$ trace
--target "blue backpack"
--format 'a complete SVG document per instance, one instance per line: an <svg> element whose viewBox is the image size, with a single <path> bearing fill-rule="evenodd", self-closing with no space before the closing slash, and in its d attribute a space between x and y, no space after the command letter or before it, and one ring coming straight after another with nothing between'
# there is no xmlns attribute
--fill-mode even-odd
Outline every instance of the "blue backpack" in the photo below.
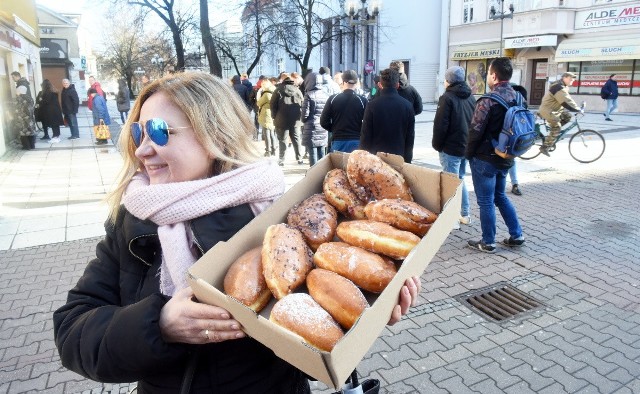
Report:
<svg viewBox="0 0 640 394"><path fill-rule="evenodd" d="M537 135L535 128L535 115L523 106L524 99L520 93L516 91L516 104L510 106L499 94L491 93L481 96L484 98L489 98L497 102L504 107L507 111L505 115L503 126L499 136L498 140L492 139L492 144L496 154L503 158L510 159L517 157L525 153L534 145Z"/></svg>

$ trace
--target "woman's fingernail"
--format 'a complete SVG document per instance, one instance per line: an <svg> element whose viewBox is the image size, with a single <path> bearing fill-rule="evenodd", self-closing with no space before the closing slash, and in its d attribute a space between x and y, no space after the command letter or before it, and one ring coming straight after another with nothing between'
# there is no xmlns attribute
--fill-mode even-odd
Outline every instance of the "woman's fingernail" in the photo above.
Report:
<svg viewBox="0 0 640 394"><path fill-rule="evenodd" d="M231 317L228 314L224 313L219 316L223 319L228 319Z"/></svg>
<svg viewBox="0 0 640 394"><path fill-rule="evenodd" d="M234 324L230 327L234 330L238 330L239 328L240 327L236 324Z"/></svg>
<svg viewBox="0 0 640 394"><path fill-rule="evenodd" d="M245 336L243 332L240 332L236 334L235 337L237 338L241 338Z"/></svg>

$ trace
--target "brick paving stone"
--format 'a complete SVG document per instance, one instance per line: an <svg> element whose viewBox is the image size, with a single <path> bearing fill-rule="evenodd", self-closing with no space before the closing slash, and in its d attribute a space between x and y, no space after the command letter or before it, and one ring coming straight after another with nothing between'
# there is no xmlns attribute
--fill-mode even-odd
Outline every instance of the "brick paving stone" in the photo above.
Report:
<svg viewBox="0 0 640 394"><path fill-rule="evenodd" d="M527 382L520 382L516 384L511 386L504 389L504 392L508 394L538 394L530 388Z"/></svg>
<svg viewBox="0 0 640 394"><path fill-rule="evenodd" d="M396 382L401 381L416 374L417 371L407 362L403 362L399 366L388 369L380 368L378 372L385 380L387 382L392 384Z"/></svg>
<svg viewBox="0 0 640 394"><path fill-rule="evenodd" d="M382 357L386 360L391 367L395 367L400 366L401 362L411 360L416 360L420 358L417 353L412 350L412 348L406 345L403 345L398 348L394 348L394 350L382 353Z"/></svg>
<svg viewBox="0 0 640 394"><path fill-rule="evenodd" d="M515 358L524 361L532 367L535 372L542 371L554 365L552 361L547 360L544 358L539 356L535 353L533 349L525 349L518 352L511 354Z"/></svg>
<svg viewBox="0 0 640 394"><path fill-rule="evenodd" d="M567 356L565 353L558 349L556 349L541 356L544 357L543 358L562 366L568 373L574 373L574 372L582 369L588 365L583 362Z"/></svg>
<svg viewBox="0 0 640 394"><path fill-rule="evenodd" d="M470 390L464 382L460 376L454 376L438 383L437 386L444 389L450 393L462 394L469 393L475 393L475 391Z"/></svg>
<svg viewBox="0 0 640 394"><path fill-rule="evenodd" d="M418 339L414 336L408 331L404 331L394 335L381 337L386 344L388 344L391 349L398 349L401 345L410 343L417 344L419 343Z"/></svg>
<svg viewBox="0 0 640 394"><path fill-rule="evenodd" d="M466 325L459 320L454 318L448 320L439 322L434 322L433 325L446 335L447 335L454 331L462 328L466 328Z"/></svg>
<svg viewBox="0 0 640 394"><path fill-rule="evenodd" d="M41 392L45 390L47 381L47 376L43 375L35 378L31 378L27 380L21 381L12 381L9 390L10 394L12 392L18 393L19 392Z"/></svg>
<svg viewBox="0 0 640 394"><path fill-rule="evenodd" d="M461 377L463 382L465 386L470 386L488 378L488 376L477 372L476 369L471 367L468 360L464 359L450 364L444 367L450 370L456 372L457 375Z"/></svg>
<svg viewBox="0 0 640 394"><path fill-rule="evenodd" d="M510 331L506 330L499 333L491 335L488 335L487 338L492 341L498 345L502 345L520 338L520 336Z"/></svg>
<svg viewBox="0 0 640 394"><path fill-rule="evenodd" d="M539 371L534 370L530 364L523 363L509 371L510 374L517 376L525 382L527 383L529 388L535 392L537 392L546 387L553 384L554 380L540 375Z"/></svg>
<svg viewBox="0 0 640 394"><path fill-rule="evenodd" d="M420 358L416 360L408 360L414 369L420 372L430 371L437 368L447 365L447 361L446 361L436 354L434 353L425 356Z"/></svg>
<svg viewBox="0 0 640 394"><path fill-rule="evenodd" d="M602 346L606 346L621 352L627 357L632 360L640 358L640 348L636 347L632 345L628 345L622 341L617 337L612 337L601 343Z"/></svg>
<svg viewBox="0 0 640 394"><path fill-rule="evenodd" d="M492 359L500 365L503 370L508 371L523 363L523 361L517 358L513 357L505 352L503 348L498 347L485 352L484 351L483 355Z"/></svg>
<svg viewBox="0 0 640 394"><path fill-rule="evenodd" d="M582 379L578 379L568 373L559 365L555 365L540 372L541 375L552 379L559 383L563 386L564 392L574 392L584 387L589 384L586 380Z"/></svg>
<svg viewBox="0 0 640 394"><path fill-rule="evenodd" d="M640 372L640 362L630 359L627 354L619 352L615 352L602 359L607 362L613 363L623 368L630 373L638 375Z"/></svg>
<svg viewBox="0 0 640 394"><path fill-rule="evenodd" d="M547 327L548 331L556 334L564 340L570 343L575 343L582 338L583 338L583 334L576 333L570 330L566 329L562 323Z"/></svg>
<svg viewBox="0 0 640 394"><path fill-rule="evenodd" d="M433 383L437 384L437 383L452 377L455 376L455 372L452 371L443 367L441 367L436 369L429 372L429 374Z"/></svg>
<svg viewBox="0 0 640 394"><path fill-rule="evenodd" d="M486 338L482 337L470 343L465 343L461 345L467 349L474 354L478 354L482 353L487 350L495 348L497 345L492 341Z"/></svg>
<svg viewBox="0 0 640 394"><path fill-rule="evenodd" d="M617 369L619 365L611 361L606 361L602 359L597 357L594 353L588 350L586 350L581 353L569 356L577 361L582 362L595 368L600 375L606 375Z"/></svg>
<svg viewBox="0 0 640 394"><path fill-rule="evenodd" d="M473 341L467 337L460 332L460 330L455 330L447 335L435 336L434 337L437 341L441 343L446 349L450 349L460 344L469 343Z"/></svg>
<svg viewBox="0 0 640 394"><path fill-rule="evenodd" d="M482 366L477 369L478 371L487 375L491 377L491 379L495 381L495 385L501 389L503 389L517 383L521 380L519 377L511 375L502 370L499 364L495 361L493 362Z"/></svg>
<svg viewBox="0 0 640 394"><path fill-rule="evenodd" d="M627 384L629 383L635 379L637 379L638 375L637 374L633 375L630 375L628 370L624 368L617 368L617 369L610 373L605 376L609 379L612 380L619 382L623 384Z"/></svg>
<svg viewBox="0 0 640 394"><path fill-rule="evenodd" d="M487 379L474 385L469 388L479 393L499 393L503 392L503 389L498 387L496 383L493 379Z"/></svg>
<svg viewBox="0 0 640 394"><path fill-rule="evenodd" d="M512 332L521 337L523 337L533 333L541 329L541 326L539 326L527 319L520 324L514 325L507 328Z"/></svg>
<svg viewBox="0 0 640 394"><path fill-rule="evenodd" d="M619 388L623 386L623 384L619 382L610 380L604 376L599 374L593 367L588 366L572 374L576 377L587 381L596 387L600 392L604 392L608 393L613 392Z"/></svg>
<svg viewBox="0 0 640 394"><path fill-rule="evenodd" d="M387 360L381 353L376 353L366 358L358 364L357 368L358 372L361 376L368 376L379 368L383 368L387 369L391 367L391 366Z"/></svg>
<svg viewBox="0 0 640 394"><path fill-rule="evenodd" d="M65 383L65 393L78 393L91 392L91 390L96 389L100 390L101 384L93 381L84 379L85 380L71 380Z"/></svg>
<svg viewBox="0 0 640 394"><path fill-rule="evenodd" d="M526 348L521 350L524 351L529 349L534 351L536 355L540 356L545 354L555 349L555 348L544 343L541 336L531 335L527 336L523 337L516 340L515 343L522 345ZM515 353L510 353L513 355Z"/></svg>
<svg viewBox="0 0 640 394"><path fill-rule="evenodd" d="M405 383L411 386L414 389L411 391L406 391L408 392L415 393L444 394L449 394L445 389L440 388L433 383L429 374L421 374L411 377L405 380Z"/></svg>

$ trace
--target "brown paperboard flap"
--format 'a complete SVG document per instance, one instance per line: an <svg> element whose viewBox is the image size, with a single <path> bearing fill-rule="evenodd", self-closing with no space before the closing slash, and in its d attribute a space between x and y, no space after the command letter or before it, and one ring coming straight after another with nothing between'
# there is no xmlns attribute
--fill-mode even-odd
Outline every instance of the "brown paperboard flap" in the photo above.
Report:
<svg viewBox="0 0 640 394"><path fill-rule="evenodd" d="M456 176L404 163L400 156L382 154L378 155L402 173L409 184L417 202L440 215L428 233L404 261L393 280L379 296L369 297L371 307L365 310L356 324L334 348L331 353L323 352L309 346L298 336L270 322L268 318L275 299L258 315L232 298L223 294L223 279L229 266L244 252L261 244L267 228L273 224L286 222L286 216L290 208L313 194L321 192L325 173L334 168L346 168L348 153L331 153L308 171L304 179L298 182L269 208L246 226L227 242L218 243L189 269L189 281L198 300L227 309L242 325L246 333L271 349L281 358L329 386L339 389L381 333L389 319L393 308L397 303L399 291L408 277L421 275L448 235L459 216L461 182Z"/></svg>

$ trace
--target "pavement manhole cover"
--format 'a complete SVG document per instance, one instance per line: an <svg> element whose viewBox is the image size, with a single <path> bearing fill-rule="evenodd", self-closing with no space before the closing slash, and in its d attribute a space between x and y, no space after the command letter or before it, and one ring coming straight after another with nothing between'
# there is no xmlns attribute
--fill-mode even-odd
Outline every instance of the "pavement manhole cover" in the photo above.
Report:
<svg viewBox="0 0 640 394"><path fill-rule="evenodd" d="M499 282L497 284L465 293L455 297L458 301L469 308L474 312L492 321L503 322L546 307L544 303L534 298L505 282Z"/></svg>

